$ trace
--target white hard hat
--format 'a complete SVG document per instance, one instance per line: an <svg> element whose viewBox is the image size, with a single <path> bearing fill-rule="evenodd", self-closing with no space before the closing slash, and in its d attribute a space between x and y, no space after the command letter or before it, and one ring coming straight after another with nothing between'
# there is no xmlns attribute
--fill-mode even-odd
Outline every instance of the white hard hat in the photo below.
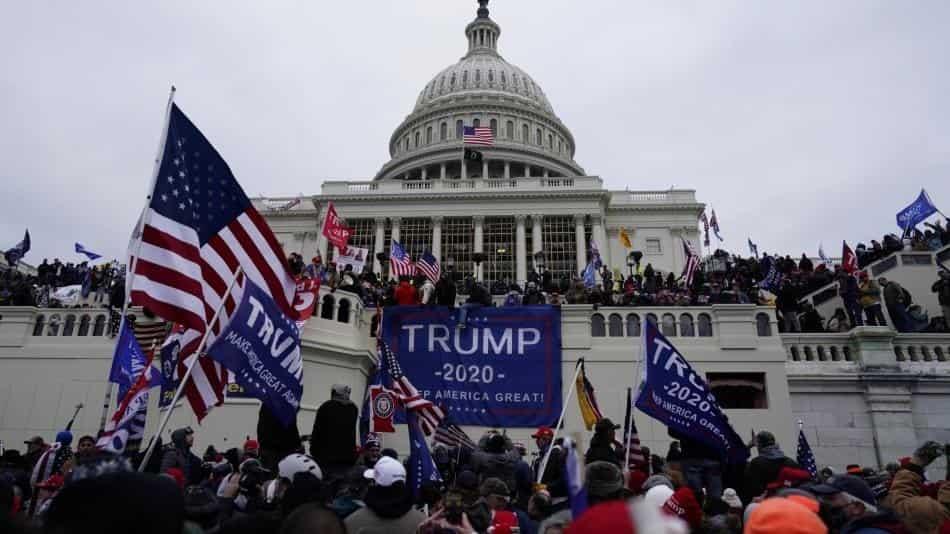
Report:
<svg viewBox="0 0 950 534"><path fill-rule="evenodd" d="M294 453L287 456L279 462L278 467L280 477L292 482L294 477L297 473L308 472L312 474L318 479L322 480L322 472L318 464L312 457L298 453Z"/></svg>

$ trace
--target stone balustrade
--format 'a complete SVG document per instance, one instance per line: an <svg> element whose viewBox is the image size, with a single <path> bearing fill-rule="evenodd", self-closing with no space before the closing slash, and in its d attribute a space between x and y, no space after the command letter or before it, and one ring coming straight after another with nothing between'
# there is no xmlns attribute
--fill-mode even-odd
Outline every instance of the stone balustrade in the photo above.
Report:
<svg viewBox="0 0 950 534"><path fill-rule="evenodd" d="M950 373L950 334L900 334L886 327L860 327L846 333L793 334L782 334L781 338L790 364L804 363L815 364L842 362L854 362L862 369L898 369L905 363L930 362L947 365L940 366Z"/></svg>
<svg viewBox="0 0 950 534"><path fill-rule="evenodd" d="M601 190L603 184L601 178L594 176L585 177L524 177L505 179L500 178L494 179L414 180L406 181L400 180L366 181L326 181L322 186L322 196L375 195L385 195L415 193L453 193L462 190L466 192L492 192L500 190L513 190L529 192L542 192L561 189L580 190Z"/></svg>

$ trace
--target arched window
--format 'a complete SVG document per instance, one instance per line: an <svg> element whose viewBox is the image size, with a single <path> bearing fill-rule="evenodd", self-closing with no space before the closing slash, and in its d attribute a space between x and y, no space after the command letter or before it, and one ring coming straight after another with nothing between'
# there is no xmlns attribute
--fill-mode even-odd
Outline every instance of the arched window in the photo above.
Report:
<svg viewBox="0 0 950 534"><path fill-rule="evenodd" d="M656 315L652 313L648 313L646 316L646 320L654 325L658 325L658 320Z"/></svg>
<svg viewBox="0 0 950 534"><path fill-rule="evenodd" d="M462 82L462 86L465 87L467 87L468 83L468 72L467 70L463 72Z"/></svg>
<svg viewBox="0 0 950 534"><path fill-rule="evenodd" d="M473 120L473 127L478 128L476 127L480 127L480 119L476 118L474 119Z"/></svg>
<svg viewBox="0 0 950 534"><path fill-rule="evenodd" d="M341 299L339 304L339 308L337 318L338 322L344 323L348 323L350 318L350 312L351 304L348 299Z"/></svg>
<svg viewBox="0 0 950 534"><path fill-rule="evenodd" d="M456 84L457 77L456 73L453 72L451 76L450 83L450 88L454 88Z"/></svg>
<svg viewBox="0 0 950 534"><path fill-rule="evenodd" d="M636 314L627 314L626 321L626 325L627 337L639 337L641 334L641 330L640 317Z"/></svg>
<svg viewBox="0 0 950 534"><path fill-rule="evenodd" d="M539 146L543 146L542 136L542 132L541 129L537 129L536 132L536 144Z"/></svg>
<svg viewBox="0 0 950 534"><path fill-rule="evenodd" d="M477 86L480 83L481 79L480 75L480 71L481 70L477 69L475 71L475 81Z"/></svg>
<svg viewBox="0 0 950 534"><path fill-rule="evenodd" d="M604 317L600 314L594 314L591 319L591 337L603 337L606 335L605 326L605 322Z"/></svg>
<svg viewBox="0 0 950 534"><path fill-rule="evenodd" d="M548 146L549 150L553 150L554 145L553 136L554 135L549 134L548 137Z"/></svg>
<svg viewBox="0 0 950 534"><path fill-rule="evenodd" d="M527 124L522 125L522 142L526 144L529 142L529 128Z"/></svg>
<svg viewBox="0 0 950 534"><path fill-rule="evenodd" d="M106 317L103 315L98 315L95 320L93 330L93 336L103 336L105 332L106 321Z"/></svg>
<svg viewBox="0 0 950 534"><path fill-rule="evenodd" d="M612 314L609 316L608 329L608 335L611 337L623 337L623 321L622 317L618 314Z"/></svg>
<svg viewBox="0 0 950 534"><path fill-rule="evenodd" d="M456 123L456 138L461 139L463 136L463 121L461 120L457 120Z"/></svg>
<svg viewBox="0 0 950 534"><path fill-rule="evenodd" d="M769 316L765 313L760 313L756 315L757 335L761 337L768 337L772 336L771 322Z"/></svg>
<svg viewBox="0 0 950 534"><path fill-rule="evenodd" d="M703 313L698 316L698 325L697 329L699 337L713 337L713 331L711 318L707 313Z"/></svg>
<svg viewBox="0 0 950 534"><path fill-rule="evenodd" d="M77 336L86 336L89 334L90 322L90 316L85 314L81 316Z"/></svg>
<svg viewBox="0 0 950 534"><path fill-rule="evenodd" d="M563 141L559 140L558 143L558 153L563 153Z"/></svg>
<svg viewBox="0 0 950 534"><path fill-rule="evenodd" d="M420 145L420 132L415 130L414 135L414 148L418 148Z"/></svg>
<svg viewBox="0 0 950 534"><path fill-rule="evenodd" d="M63 329L63 336L72 336L75 328L76 316L72 314L66 315L66 317Z"/></svg>
<svg viewBox="0 0 950 534"><path fill-rule="evenodd" d="M45 325L45 316L41 314L36 317L32 336L42 336Z"/></svg>
<svg viewBox="0 0 950 534"><path fill-rule="evenodd" d="M433 130L431 126L428 126L426 132L426 143L427 145L432 143Z"/></svg>
<svg viewBox="0 0 950 534"><path fill-rule="evenodd" d="M408 136L407 136L404 141L404 151L408 152L409 148L410 140Z"/></svg>
<svg viewBox="0 0 950 534"><path fill-rule="evenodd" d="M511 139L515 138L514 137L514 122L509 120L506 124L506 138Z"/></svg>
<svg viewBox="0 0 950 534"><path fill-rule="evenodd" d="M663 335L669 337L676 337L676 321L675 317L671 314L664 314L661 327Z"/></svg>
<svg viewBox="0 0 950 534"><path fill-rule="evenodd" d="M493 137L497 137L497 120L495 119L491 119L490 122L490 126L492 133Z"/></svg>
<svg viewBox="0 0 950 534"><path fill-rule="evenodd" d="M320 316L321 319L325 319L332 320L334 316L335 300L332 295L326 295L323 299Z"/></svg>
<svg viewBox="0 0 950 534"><path fill-rule="evenodd" d="M489 85L493 85L494 79L493 70L490 69L488 72L488 79Z"/></svg>
<svg viewBox="0 0 950 534"><path fill-rule="evenodd" d="M501 85L503 88L507 86L507 79L505 71L501 71Z"/></svg>
<svg viewBox="0 0 950 534"><path fill-rule="evenodd" d="M440 141L445 141L447 138L447 124L446 122L442 122L440 126Z"/></svg>
<svg viewBox="0 0 950 534"><path fill-rule="evenodd" d="M692 316L684 313L680 317L680 335L684 337L691 337L695 336L695 332L694 323Z"/></svg>

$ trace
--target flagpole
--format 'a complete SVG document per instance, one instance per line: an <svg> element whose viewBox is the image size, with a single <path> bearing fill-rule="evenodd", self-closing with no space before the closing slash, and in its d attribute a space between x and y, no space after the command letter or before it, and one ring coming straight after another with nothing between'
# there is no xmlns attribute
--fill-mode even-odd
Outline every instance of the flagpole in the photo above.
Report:
<svg viewBox="0 0 950 534"><path fill-rule="evenodd" d="M550 444L541 463L536 483L540 484L542 479L561 426L568 406L568 401L575 390L578 377L584 360L581 357L577 362L571 384L562 404L562 409L557 424L554 429L554 433Z"/></svg>
<svg viewBox="0 0 950 534"><path fill-rule="evenodd" d="M239 266L224 293L212 319L207 324L206 329L194 353L194 357L187 367L185 374L181 377L178 387L162 419L158 428L150 440L148 448L138 469L139 472L143 472L150 459L158 440L156 438L160 437L163 432L195 366L198 361L216 322L230 295L234 286L243 273L243 267Z"/></svg>
<svg viewBox="0 0 950 534"><path fill-rule="evenodd" d="M124 329L132 285L135 275L135 268L142 244L142 232L148 218L148 208L157 180L163 153L166 142L171 110L176 90L174 84L170 89L164 117L164 122L154 163L152 177L142 214L137 222L134 234L135 244L132 259L126 273L124 298L118 331L119 336ZM104 431L115 385L107 381L98 433L100 434Z"/></svg>
<svg viewBox="0 0 950 534"><path fill-rule="evenodd" d="M632 388L628 387L627 390L626 403L625 412L629 414L629 420L627 423L627 436L625 454L625 462L624 473L630 473L630 465L629 461L630 457L630 449L632 442L632 428L635 426L633 420L634 413L632 407Z"/></svg>

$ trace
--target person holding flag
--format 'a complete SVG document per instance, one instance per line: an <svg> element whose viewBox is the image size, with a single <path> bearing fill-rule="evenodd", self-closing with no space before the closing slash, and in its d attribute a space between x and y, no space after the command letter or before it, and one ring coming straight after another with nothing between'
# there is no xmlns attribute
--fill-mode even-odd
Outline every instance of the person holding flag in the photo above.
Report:
<svg viewBox="0 0 950 534"><path fill-rule="evenodd" d="M31 249L31 242L29 232L30 231L26 230L23 239L14 246L4 252L5 259L8 265L15 267L22 258Z"/></svg>

